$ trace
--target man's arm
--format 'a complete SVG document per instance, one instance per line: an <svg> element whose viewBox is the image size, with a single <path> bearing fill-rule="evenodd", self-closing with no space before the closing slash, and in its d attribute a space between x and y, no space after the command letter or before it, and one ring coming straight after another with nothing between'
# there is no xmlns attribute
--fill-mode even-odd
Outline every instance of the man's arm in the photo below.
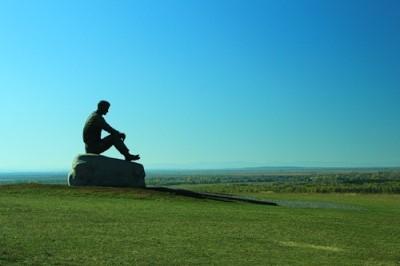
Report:
<svg viewBox="0 0 400 266"><path fill-rule="evenodd" d="M121 134L120 132L113 128L107 123L103 117L101 117L102 119L101 124L101 128L107 132L113 135L117 134Z"/></svg>

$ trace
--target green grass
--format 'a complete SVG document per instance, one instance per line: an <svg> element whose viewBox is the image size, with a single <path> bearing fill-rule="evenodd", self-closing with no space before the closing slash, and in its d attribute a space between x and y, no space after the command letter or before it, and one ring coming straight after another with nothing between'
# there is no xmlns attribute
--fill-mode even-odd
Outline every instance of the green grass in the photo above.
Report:
<svg viewBox="0 0 400 266"><path fill-rule="evenodd" d="M69 188L59 185L22 184L18 185L0 186L0 265L158 265L269 265L400 265L400 195L374 194L284 194L264 192L244 193L257 197L281 202L279 207L213 201L187 198L140 189L86 188Z"/></svg>

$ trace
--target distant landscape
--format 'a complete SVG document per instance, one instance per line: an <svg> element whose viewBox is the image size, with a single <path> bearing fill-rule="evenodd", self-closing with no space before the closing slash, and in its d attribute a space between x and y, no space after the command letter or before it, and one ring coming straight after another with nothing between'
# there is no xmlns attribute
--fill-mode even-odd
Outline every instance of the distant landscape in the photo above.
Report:
<svg viewBox="0 0 400 266"><path fill-rule="evenodd" d="M341 168L297 167L256 167L252 168L224 169L196 170L150 170L146 171L146 185L167 186L198 185L203 184L227 184L231 186L230 190L241 192L257 192L262 191L285 192L307 192L328 193L335 192L386 193L400 193L400 168ZM0 173L0 184L27 183L62 184L66 184L67 171L60 171L56 172L6 172Z"/></svg>

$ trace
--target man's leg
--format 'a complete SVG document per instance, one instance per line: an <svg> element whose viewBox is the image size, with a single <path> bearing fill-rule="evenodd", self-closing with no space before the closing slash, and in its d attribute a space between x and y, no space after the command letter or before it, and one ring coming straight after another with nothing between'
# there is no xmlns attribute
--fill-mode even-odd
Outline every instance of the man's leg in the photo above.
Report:
<svg viewBox="0 0 400 266"><path fill-rule="evenodd" d="M115 146L118 151L125 157L125 160L129 161L136 160L140 159L140 156L136 155L129 154L129 150L125 144L122 140L118 135L109 135L101 140L101 142L99 145L99 149L100 153L101 153L107 150L112 146Z"/></svg>
<svg viewBox="0 0 400 266"><path fill-rule="evenodd" d="M103 138L99 144L98 148L99 152L100 153L104 152L110 148L111 146L115 146L118 151L123 155L125 155L129 154L129 150L124 143L120 137L116 135L108 135L107 137Z"/></svg>

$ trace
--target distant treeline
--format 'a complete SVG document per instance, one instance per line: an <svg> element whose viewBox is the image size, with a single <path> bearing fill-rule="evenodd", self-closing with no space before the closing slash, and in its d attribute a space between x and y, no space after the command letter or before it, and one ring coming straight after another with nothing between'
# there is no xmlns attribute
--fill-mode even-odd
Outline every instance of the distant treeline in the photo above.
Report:
<svg viewBox="0 0 400 266"><path fill-rule="evenodd" d="M330 173L316 174L293 173L282 175L272 175L268 174L262 175L250 175L246 174L240 175L204 175L172 176L165 176L151 177L146 180L147 185L169 186L173 185L194 184L230 184L228 191L235 190L239 192L259 192L263 191L284 192L291 192L342 193L400 193L400 171L385 171L381 172L366 173L362 172L328 174Z"/></svg>

